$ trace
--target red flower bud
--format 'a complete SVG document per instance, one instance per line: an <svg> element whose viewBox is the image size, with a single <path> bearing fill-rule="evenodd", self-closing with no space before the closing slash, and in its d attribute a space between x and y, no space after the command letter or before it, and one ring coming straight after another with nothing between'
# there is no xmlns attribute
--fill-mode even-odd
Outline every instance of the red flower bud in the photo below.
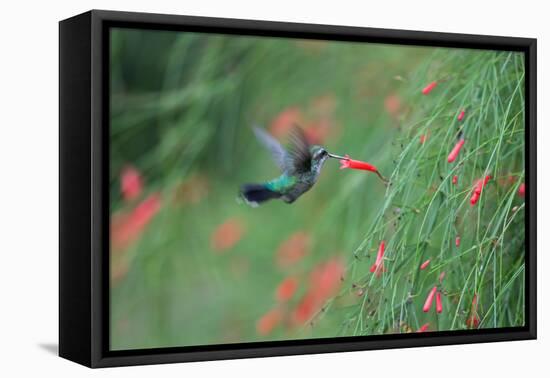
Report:
<svg viewBox="0 0 550 378"><path fill-rule="evenodd" d="M423 308L423 312L428 312L430 309L431 308L434 297L437 291L437 286L434 286L432 290L429 293L425 301Z"/></svg>
<svg viewBox="0 0 550 378"><path fill-rule="evenodd" d="M450 163L454 161L458 156L461 149L465 142L465 141L462 137L456 144L448 156L448 162Z"/></svg>
<svg viewBox="0 0 550 378"><path fill-rule="evenodd" d="M143 185L140 173L135 168L131 166L127 166L122 170L121 175L121 190L124 200L128 201L132 200L136 198L141 194Z"/></svg>
<svg viewBox="0 0 550 378"><path fill-rule="evenodd" d="M484 186L486 185L491 178L491 176L487 175L484 179L480 179L476 181L474 188L473 193L470 200L471 206L475 205L479 199Z"/></svg>
<svg viewBox="0 0 550 378"><path fill-rule="evenodd" d="M420 270L424 270L430 263L430 259L427 260L421 264L420 269Z"/></svg>
<svg viewBox="0 0 550 378"><path fill-rule="evenodd" d="M457 118L458 121L462 121L464 118L465 114L465 110L463 108L459 114Z"/></svg>
<svg viewBox="0 0 550 378"><path fill-rule="evenodd" d="M441 284L446 274L444 271L442 272L441 272L439 276L439 280L440 284Z"/></svg>
<svg viewBox="0 0 550 378"><path fill-rule="evenodd" d="M429 323L426 323L420 327L417 332L420 333L427 331L429 327Z"/></svg>
<svg viewBox="0 0 550 378"><path fill-rule="evenodd" d="M460 244L461 240L460 236L456 236L455 241L455 245L456 247L460 247Z"/></svg>
<svg viewBox="0 0 550 378"><path fill-rule="evenodd" d="M452 179L452 184L455 185L457 184L458 180L458 176L456 175L454 175Z"/></svg>
<svg viewBox="0 0 550 378"><path fill-rule="evenodd" d="M428 95L437 85L438 84L437 81L430 82L427 86L422 89L422 94L424 95Z"/></svg>
<svg viewBox="0 0 550 378"><path fill-rule="evenodd" d="M438 291L436 295L436 311L437 313L441 313L443 310L441 295L441 292Z"/></svg>

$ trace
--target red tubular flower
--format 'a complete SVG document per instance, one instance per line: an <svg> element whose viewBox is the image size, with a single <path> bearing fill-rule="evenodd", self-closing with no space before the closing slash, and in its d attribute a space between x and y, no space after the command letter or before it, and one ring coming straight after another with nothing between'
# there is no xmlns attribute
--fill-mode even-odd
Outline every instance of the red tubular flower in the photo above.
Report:
<svg viewBox="0 0 550 378"><path fill-rule="evenodd" d="M372 273L377 273L377 277L382 270L383 272L383 259L385 248L385 241L381 241L378 251L375 263L371 266L370 271Z"/></svg>
<svg viewBox="0 0 550 378"><path fill-rule="evenodd" d="M459 114L457 118L458 121L462 121L464 118L465 114L465 110L463 108Z"/></svg>
<svg viewBox="0 0 550 378"><path fill-rule="evenodd" d="M135 168L131 166L127 166L122 170L121 175L121 192L124 200L128 201L132 200L136 198L141 194L142 188L142 181L140 173Z"/></svg>
<svg viewBox="0 0 550 378"><path fill-rule="evenodd" d="M370 171L376 173L381 180L386 183L387 183L387 179L384 178L380 173L376 167L368 163L356 160L350 159L348 155L345 155L345 159L340 160L340 165L341 163L340 169L349 168L361 170L365 170Z"/></svg>
<svg viewBox="0 0 550 378"><path fill-rule="evenodd" d="M480 320L478 316L474 314L473 314L467 318L465 324L470 328L476 328L479 326Z"/></svg>
<svg viewBox="0 0 550 378"><path fill-rule="evenodd" d="M370 269L370 272L375 273L376 277L380 277L383 272L386 272L386 270L384 266L384 262L382 261L379 265L373 264Z"/></svg>
<svg viewBox="0 0 550 378"><path fill-rule="evenodd" d="M420 270L424 270L430 263L430 259L427 260L420 265Z"/></svg>
<svg viewBox="0 0 550 378"><path fill-rule="evenodd" d="M458 176L456 175L454 175L452 179L452 184L455 185L458 183Z"/></svg>
<svg viewBox="0 0 550 378"><path fill-rule="evenodd" d="M276 299L281 302L285 302L291 299L295 292L298 286L298 282L296 278L292 277L288 277L280 283L276 290Z"/></svg>
<svg viewBox="0 0 550 378"><path fill-rule="evenodd" d="M438 84L437 81L430 82L427 86L422 89L422 94L424 95L428 95L437 85Z"/></svg>
<svg viewBox="0 0 550 378"><path fill-rule="evenodd" d="M432 290L429 293L424 304L423 308L423 312L428 312L430 309L431 308L434 297L437 291L437 286L434 286Z"/></svg>
<svg viewBox="0 0 550 378"><path fill-rule="evenodd" d="M488 182L492 177L489 175L488 175L482 180L480 179L477 183L475 189L474 189L477 194L481 194L483 188Z"/></svg>
<svg viewBox="0 0 550 378"><path fill-rule="evenodd" d="M518 195L523 198L525 197L525 183L521 183L518 190Z"/></svg>
<svg viewBox="0 0 550 378"><path fill-rule="evenodd" d="M470 328L475 328L479 327L480 319L477 313L477 296L475 293L472 302L470 314L466 320L466 325Z"/></svg>
<svg viewBox="0 0 550 378"><path fill-rule="evenodd" d="M427 331L429 327L429 323L426 323L420 327L417 332L420 333L426 332Z"/></svg>
<svg viewBox="0 0 550 378"><path fill-rule="evenodd" d="M439 276L439 280L440 284L441 284L446 274L444 271L442 272L441 272Z"/></svg>
<svg viewBox="0 0 550 378"><path fill-rule="evenodd" d="M420 139L420 144L424 144L427 139L427 135L426 134L422 134L421 136L420 134L419 141Z"/></svg>
<svg viewBox="0 0 550 378"><path fill-rule="evenodd" d="M436 296L436 311L437 313L441 313L443 310L441 295L441 292L439 291L437 291Z"/></svg>
<svg viewBox="0 0 550 378"><path fill-rule="evenodd" d="M450 163L452 162L458 157L459 153L465 142L465 141L462 137L455 145L448 156L448 162Z"/></svg>
<svg viewBox="0 0 550 378"><path fill-rule="evenodd" d="M484 187L488 182L491 178L491 176L487 175L484 179L480 179L476 181L474 188L473 193L470 200L471 206L475 205L479 199L482 191Z"/></svg>
<svg viewBox="0 0 550 378"><path fill-rule="evenodd" d="M377 168L374 166L368 163L356 160L350 159L348 155L345 155L346 160L340 160L341 165L339 169L349 168L361 170L365 170L373 172L378 172Z"/></svg>
<svg viewBox="0 0 550 378"><path fill-rule="evenodd" d="M460 244L461 240L460 236L456 236L455 241L455 245L456 247L460 247Z"/></svg>

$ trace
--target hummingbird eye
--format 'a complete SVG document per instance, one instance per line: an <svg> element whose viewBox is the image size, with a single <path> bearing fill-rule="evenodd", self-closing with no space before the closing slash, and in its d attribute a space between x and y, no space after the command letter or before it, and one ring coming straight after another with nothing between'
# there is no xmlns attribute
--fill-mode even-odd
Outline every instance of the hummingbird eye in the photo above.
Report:
<svg viewBox="0 0 550 378"><path fill-rule="evenodd" d="M315 154L315 158L318 159L323 157L327 155L328 154L326 150L322 149L318 150Z"/></svg>

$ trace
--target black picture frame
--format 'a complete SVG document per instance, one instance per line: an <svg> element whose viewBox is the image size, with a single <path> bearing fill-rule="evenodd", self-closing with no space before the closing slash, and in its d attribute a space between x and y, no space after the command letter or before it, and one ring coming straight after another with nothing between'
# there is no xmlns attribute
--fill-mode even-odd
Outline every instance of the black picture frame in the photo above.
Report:
<svg viewBox="0 0 550 378"><path fill-rule="evenodd" d="M83 14L61 21L59 25L59 168L60 202L59 248L59 356L90 367L96 367L290 355L378 349L535 339L536 335L536 61L536 39L396 30L260 21L92 10ZM524 327L441 332L265 342L118 351L109 351L109 193L108 186L109 150L108 125L109 121L108 50L109 46L108 29L115 26L163 30L177 30L212 33L385 43L391 44L519 51L525 54L526 77L525 81L526 173L526 323Z"/></svg>

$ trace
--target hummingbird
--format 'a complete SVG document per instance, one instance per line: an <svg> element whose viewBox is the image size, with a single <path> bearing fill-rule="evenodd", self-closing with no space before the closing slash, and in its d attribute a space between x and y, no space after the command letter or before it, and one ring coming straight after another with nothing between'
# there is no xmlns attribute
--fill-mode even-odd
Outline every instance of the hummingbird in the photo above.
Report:
<svg viewBox="0 0 550 378"><path fill-rule="evenodd" d="M309 144L302 129L296 126L291 132L289 138L289 146L286 150L275 138L262 129L254 126L253 130L257 139L271 154L274 160L282 172L280 176L264 183L244 184L240 190L240 197L249 205L255 207L262 203L272 199L280 199L286 203L290 204L297 200L300 196L312 188L317 181L321 170L328 158L345 160L345 157L331 154L322 146Z"/></svg>

